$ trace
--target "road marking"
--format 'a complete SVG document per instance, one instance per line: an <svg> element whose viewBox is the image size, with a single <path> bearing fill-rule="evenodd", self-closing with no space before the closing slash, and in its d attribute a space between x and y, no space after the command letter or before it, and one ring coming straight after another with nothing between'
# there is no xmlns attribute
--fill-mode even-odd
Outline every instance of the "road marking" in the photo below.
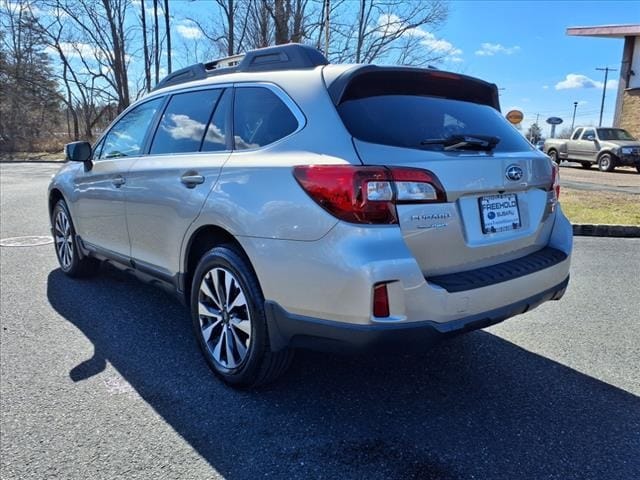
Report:
<svg viewBox="0 0 640 480"><path fill-rule="evenodd" d="M47 245L53 243L53 240L51 236L21 236L17 237L12 237L0 239L0 247L31 247L36 246Z"/></svg>

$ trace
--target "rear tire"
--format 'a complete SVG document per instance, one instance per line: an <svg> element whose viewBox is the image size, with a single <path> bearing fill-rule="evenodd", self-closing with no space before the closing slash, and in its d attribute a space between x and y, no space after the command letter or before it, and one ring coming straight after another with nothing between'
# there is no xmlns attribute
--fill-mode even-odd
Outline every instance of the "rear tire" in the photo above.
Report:
<svg viewBox="0 0 640 480"><path fill-rule="evenodd" d="M606 172L610 172L614 170L615 164L612 155L608 153L603 153L598 159L598 167L600 171Z"/></svg>
<svg viewBox="0 0 640 480"><path fill-rule="evenodd" d="M80 255L76 233L68 208L64 200L59 200L56 204L53 211L51 222L53 229L54 246L61 270L68 276L77 278L91 276L97 272L101 263L94 258Z"/></svg>
<svg viewBox="0 0 640 480"><path fill-rule="evenodd" d="M558 157L557 151L552 149L553 150L549 150L547 154L553 162L559 165L560 163L560 161Z"/></svg>
<svg viewBox="0 0 640 480"><path fill-rule="evenodd" d="M247 258L232 245L223 245L211 249L200 259L193 278L190 303L193 328L201 350L211 370L226 383L235 387L254 387L273 382L287 370L293 358L293 350L287 349L277 352L271 352L264 303L264 298L256 276Z"/></svg>
<svg viewBox="0 0 640 480"><path fill-rule="evenodd" d="M582 168L587 169L591 169L592 163L587 161L582 161L581 164Z"/></svg>

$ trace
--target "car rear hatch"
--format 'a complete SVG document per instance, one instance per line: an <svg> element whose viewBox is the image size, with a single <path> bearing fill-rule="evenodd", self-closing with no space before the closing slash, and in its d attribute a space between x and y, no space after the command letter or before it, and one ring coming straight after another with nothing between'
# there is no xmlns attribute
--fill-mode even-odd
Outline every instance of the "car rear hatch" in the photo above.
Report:
<svg viewBox="0 0 640 480"><path fill-rule="evenodd" d="M417 168L432 172L445 193L440 199L424 203L398 202L396 206L399 224L406 242L427 278L474 270L481 271L484 267L508 263L540 251L547 245L552 227L556 192L553 187L555 171L550 161L538 151L500 115L496 86L465 76L432 70L366 66L337 78L329 87L329 92L345 125L352 135L355 148L364 165Z"/></svg>

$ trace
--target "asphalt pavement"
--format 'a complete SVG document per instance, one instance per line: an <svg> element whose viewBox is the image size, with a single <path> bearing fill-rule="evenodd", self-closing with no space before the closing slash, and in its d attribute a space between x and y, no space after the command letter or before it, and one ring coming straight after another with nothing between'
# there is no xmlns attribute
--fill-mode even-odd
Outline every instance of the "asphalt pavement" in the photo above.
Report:
<svg viewBox="0 0 640 480"><path fill-rule="evenodd" d="M422 355L344 357L301 351L284 379L264 390L239 392L224 386L209 372L193 338L185 308L161 291L105 266L98 277L88 280L70 280L58 269L52 245L0 247L0 478L129 479L287 478L452 479L640 479L640 239L576 238L570 287L564 298L490 328L453 339ZM48 235L45 185L58 166L43 164L0 164L0 238Z"/></svg>

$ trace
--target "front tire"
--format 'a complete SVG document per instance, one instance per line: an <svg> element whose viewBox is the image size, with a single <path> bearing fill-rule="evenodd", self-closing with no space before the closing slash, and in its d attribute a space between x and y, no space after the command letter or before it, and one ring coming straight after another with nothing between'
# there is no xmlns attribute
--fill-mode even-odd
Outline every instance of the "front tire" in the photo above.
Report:
<svg viewBox="0 0 640 480"><path fill-rule="evenodd" d="M99 268L99 261L93 258L80 256L75 229L67 206L65 200L59 200L55 206L52 215L52 220L54 245L59 264L62 271L67 275L71 277L83 277L90 276L96 273Z"/></svg>
<svg viewBox="0 0 640 480"><path fill-rule="evenodd" d="M246 258L231 245L222 245L214 248L205 254L198 263L193 279L190 302L193 327L201 350L209 366L217 376L229 385L239 387L254 387L272 382L284 373L292 361L293 352L287 349L272 353L269 343L268 330L264 308L264 298L256 276Z"/></svg>
<svg viewBox="0 0 640 480"><path fill-rule="evenodd" d="M612 155L608 153L603 153L598 159L598 167L600 171L606 172L610 172L614 170L615 164Z"/></svg>
<svg viewBox="0 0 640 480"><path fill-rule="evenodd" d="M559 161L558 155L556 150L549 150L547 154L550 158L552 161L558 165L560 164L560 159Z"/></svg>

